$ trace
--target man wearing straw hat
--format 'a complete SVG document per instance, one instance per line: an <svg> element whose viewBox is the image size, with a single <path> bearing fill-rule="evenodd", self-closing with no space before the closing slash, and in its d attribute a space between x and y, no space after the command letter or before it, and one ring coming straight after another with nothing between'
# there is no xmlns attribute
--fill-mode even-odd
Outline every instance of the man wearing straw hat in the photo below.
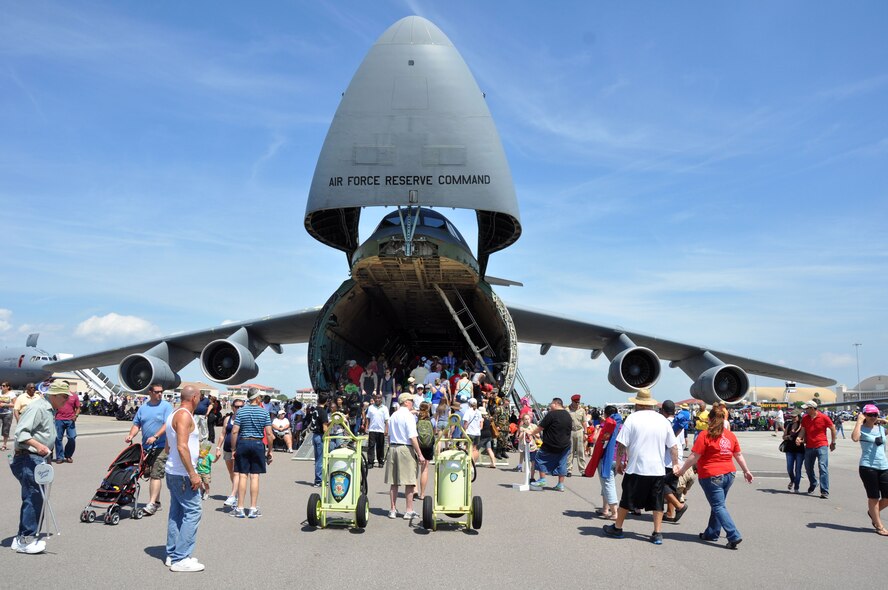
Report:
<svg viewBox="0 0 888 590"><path fill-rule="evenodd" d="M605 535L618 538L623 538L622 525L629 511L642 509L653 512L654 530L649 540L656 545L662 544L661 527L664 509L664 468L667 449L671 453L672 465L678 464L678 442L673 432L672 425L657 409L658 402L652 398L649 390L642 388L630 402L635 404L635 412L627 418L617 438L617 472L625 474L622 483L622 494L615 523L604 527Z"/></svg>
<svg viewBox="0 0 888 590"><path fill-rule="evenodd" d="M51 451L50 446L56 439L54 412L64 405L69 395L69 381L58 380L53 382L45 396L33 400L21 413L15 433L15 450L11 468L14 476L19 480L22 490L22 501L19 526L17 535L12 542L12 549L19 553L32 554L42 553L45 549L46 542L37 538L39 522L44 502L40 487L36 482L34 473L35 467L45 462Z"/></svg>

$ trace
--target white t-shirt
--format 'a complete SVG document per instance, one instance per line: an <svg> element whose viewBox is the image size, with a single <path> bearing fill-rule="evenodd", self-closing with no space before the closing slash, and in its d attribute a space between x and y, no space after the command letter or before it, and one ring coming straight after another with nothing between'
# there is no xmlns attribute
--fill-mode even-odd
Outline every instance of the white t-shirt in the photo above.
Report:
<svg viewBox="0 0 888 590"><path fill-rule="evenodd" d="M467 408L462 418L465 426L466 434L470 436L480 436L482 423L481 421L482 417L479 411L471 407Z"/></svg>
<svg viewBox="0 0 888 590"><path fill-rule="evenodd" d="M628 448L628 464L626 468L626 473L631 474L653 476L661 476L665 474L665 458L667 450L677 445L677 440L672 430L670 422L656 410L642 410L634 413L627 417L617 438L617 442Z"/></svg>
<svg viewBox="0 0 888 590"><path fill-rule="evenodd" d="M389 438L390 444L401 444L410 445L412 438L417 437L416 420L415 416L405 406L401 406L397 411L392 414L389 420Z"/></svg>
<svg viewBox="0 0 888 590"><path fill-rule="evenodd" d="M378 406L374 405L370 405L366 411L368 426L368 431L373 432L385 432L385 423L389 421L389 410L383 405Z"/></svg>
<svg viewBox="0 0 888 590"><path fill-rule="evenodd" d="M275 418L272 422L272 426L273 430L289 430L290 424L289 420L286 418Z"/></svg>

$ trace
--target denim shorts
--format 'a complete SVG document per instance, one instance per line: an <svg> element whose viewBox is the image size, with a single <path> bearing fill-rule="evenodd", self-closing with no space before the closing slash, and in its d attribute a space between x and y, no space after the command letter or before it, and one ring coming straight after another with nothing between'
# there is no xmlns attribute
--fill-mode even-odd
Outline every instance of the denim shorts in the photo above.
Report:
<svg viewBox="0 0 888 590"><path fill-rule="evenodd" d="M537 451L535 462L535 468L545 474L549 474L557 476L566 476L568 472L568 457L570 449L569 448L559 452L548 452L541 450Z"/></svg>
<svg viewBox="0 0 888 590"><path fill-rule="evenodd" d="M241 439L237 441L234 470L236 473L249 474L261 474L266 473L266 465L265 446L261 440L249 440Z"/></svg>

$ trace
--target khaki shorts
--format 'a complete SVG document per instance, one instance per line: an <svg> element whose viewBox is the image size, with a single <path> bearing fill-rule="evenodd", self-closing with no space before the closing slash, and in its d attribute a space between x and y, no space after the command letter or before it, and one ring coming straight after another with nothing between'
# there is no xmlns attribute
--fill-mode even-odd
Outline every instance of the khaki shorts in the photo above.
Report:
<svg viewBox="0 0 888 590"><path fill-rule="evenodd" d="M391 445L389 449L385 465L385 483L392 485L403 485L408 486L417 484L418 461L415 452L412 446L404 445Z"/></svg>
<svg viewBox="0 0 888 590"><path fill-rule="evenodd" d="M211 473L201 473L199 474L202 484L208 487L211 483Z"/></svg>
<svg viewBox="0 0 888 590"><path fill-rule="evenodd" d="M150 469L148 478L156 480L165 478L165 464L168 458L169 454L166 450L161 450Z"/></svg>

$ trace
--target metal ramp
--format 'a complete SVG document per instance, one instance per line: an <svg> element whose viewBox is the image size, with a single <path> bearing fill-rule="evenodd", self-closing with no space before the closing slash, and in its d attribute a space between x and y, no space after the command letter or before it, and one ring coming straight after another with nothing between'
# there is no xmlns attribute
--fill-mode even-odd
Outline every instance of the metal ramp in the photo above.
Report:
<svg viewBox="0 0 888 590"><path fill-rule="evenodd" d="M86 382L92 391L100 395L105 400L110 402L112 395L122 396L127 393L118 385L114 383L102 372L96 368L77 370L73 371L75 375Z"/></svg>
<svg viewBox="0 0 888 590"><path fill-rule="evenodd" d="M484 369L490 384L497 384L496 379L490 368L484 360L482 353L486 352L492 356L493 350L458 290L454 290L460 309L456 310L451 303L447 295L436 282L433 286L438 293L464 337L465 340L473 354ZM474 328L484 344L480 347L474 343L468 331ZM464 316L470 323L466 325L460 316Z"/></svg>
<svg viewBox="0 0 888 590"><path fill-rule="evenodd" d="M512 397L517 407L521 408L520 399L522 397L527 397L530 402L535 417L538 422L541 418L541 410L537 408L537 403L531 392L530 388L523 376L516 368L516 383L520 386L524 393L519 393L517 386L511 390Z"/></svg>

